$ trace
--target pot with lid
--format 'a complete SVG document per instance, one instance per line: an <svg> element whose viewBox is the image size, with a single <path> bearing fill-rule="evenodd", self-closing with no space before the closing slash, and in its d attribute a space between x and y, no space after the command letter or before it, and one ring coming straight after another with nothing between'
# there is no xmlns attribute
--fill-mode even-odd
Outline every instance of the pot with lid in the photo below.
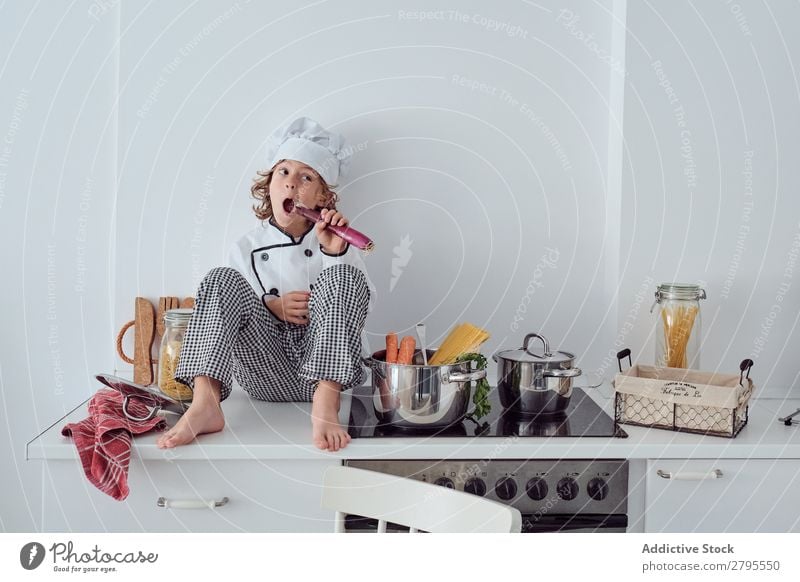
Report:
<svg viewBox="0 0 800 582"><path fill-rule="evenodd" d="M540 334L530 333L525 336L522 348L502 351L492 355L493 359L498 365L498 379L497 388L502 406L510 412L529 416L562 412L566 407L572 394L572 380L583 372L574 365L575 355L564 351L551 352L548 340ZM539 339L543 345L541 351L534 351L530 345L531 339Z"/></svg>

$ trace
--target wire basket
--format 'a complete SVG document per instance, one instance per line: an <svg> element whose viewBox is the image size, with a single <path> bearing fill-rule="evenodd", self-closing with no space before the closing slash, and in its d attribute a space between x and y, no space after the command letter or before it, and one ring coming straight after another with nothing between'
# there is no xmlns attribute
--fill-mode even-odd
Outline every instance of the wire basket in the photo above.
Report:
<svg viewBox="0 0 800 582"><path fill-rule="evenodd" d="M754 361L747 359L741 362L739 375L720 374L677 368L661 368L637 364L622 373L622 360L627 357L630 365L630 350L626 349L618 353L620 371L613 383L615 390L615 420L619 423L684 432L734 438L748 422L748 403L755 386L748 375Z"/></svg>

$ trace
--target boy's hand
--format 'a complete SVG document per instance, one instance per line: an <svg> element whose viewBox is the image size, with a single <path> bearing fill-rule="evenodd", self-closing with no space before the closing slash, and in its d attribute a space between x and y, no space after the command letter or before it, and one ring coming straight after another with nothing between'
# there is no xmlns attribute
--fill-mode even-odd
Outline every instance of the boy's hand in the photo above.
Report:
<svg viewBox="0 0 800 582"><path fill-rule="evenodd" d="M318 239L325 252L329 254L339 254L345 250L347 242L337 236L327 229L327 224L345 226L349 225L349 220L337 210L333 209L321 209L321 220L316 223L315 228L315 232Z"/></svg>
<svg viewBox="0 0 800 582"><path fill-rule="evenodd" d="M300 325L307 325L309 312L308 307L308 303L310 296L310 291L291 291L279 297L269 300L265 300L265 306L280 320Z"/></svg>

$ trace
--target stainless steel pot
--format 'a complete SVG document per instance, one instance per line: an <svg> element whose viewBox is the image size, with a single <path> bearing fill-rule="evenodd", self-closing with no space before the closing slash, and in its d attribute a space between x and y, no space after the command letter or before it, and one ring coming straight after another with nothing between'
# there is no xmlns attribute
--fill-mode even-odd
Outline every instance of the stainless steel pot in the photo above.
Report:
<svg viewBox="0 0 800 582"><path fill-rule="evenodd" d="M418 350L415 354L412 365L385 363L385 349L372 354L372 358L365 358L364 362L372 371L373 404L377 418L383 423L400 428L423 429L436 429L448 427L461 421L466 414L471 400L471 387L470 382L485 378L486 370L471 371L469 362L447 365L423 365L422 351ZM427 350L429 360L436 350Z"/></svg>
<svg viewBox="0 0 800 582"><path fill-rule="evenodd" d="M491 356L498 365L498 381L497 386L501 404L508 410L523 415L551 414L565 410L572 393L572 379L582 374L581 370L573 366L575 358L574 354L561 351L551 352L547 339L539 334L532 333L525 335L522 349L501 351ZM529 346L530 342L534 337L542 341L544 351L540 354L532 352Z"/></svg>

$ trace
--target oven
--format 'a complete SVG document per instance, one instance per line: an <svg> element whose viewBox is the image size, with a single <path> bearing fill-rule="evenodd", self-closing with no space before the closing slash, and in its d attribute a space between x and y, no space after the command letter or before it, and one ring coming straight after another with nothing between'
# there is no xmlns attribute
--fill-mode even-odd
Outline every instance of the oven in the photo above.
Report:
<svg viewBox="0 0 800 582"><path fill-rule="evenodd" d="M493 458L460 460L351 460L344 463L350 466L423 481L473 494L516 507L522 515L522 531L526 533L553 532L625 532L628 527L628 461L624 459L506 459ZM568 407L563 411L551 415L521 416L503 408L494 389L490 393L491 412L477 423L468 419L444 429L428 430L407 430L381 423L375 416L372 390L366 386L354 388L351 400L348 432L353 439L402 439L423 437L430 439L445 437L459 441L459 450L467 450L470 441L497 439L499 445L511 439L549 440L562 438L601 439L627 438L627 434L615 421L585 390L575 386ZM363 531L376 528L377 522L356 516L346 516L345 531ZM389 524L387 531L403 529Z"/></svg>
<svg viewBox="0 0 800 582"><path fill-rule="evenodd" d="M584 460L580 459L477 459L471 460L347 460L345 465L423 481L484 497L517 508L522 515L522 533L563 532L594 532L607 533L627 531L628 461L623 459ZM345 529L349 532L369 531L377 528L377 521L350 515L345 517ZM405 531L403 527L389 523L386 531Z"/></svg>

